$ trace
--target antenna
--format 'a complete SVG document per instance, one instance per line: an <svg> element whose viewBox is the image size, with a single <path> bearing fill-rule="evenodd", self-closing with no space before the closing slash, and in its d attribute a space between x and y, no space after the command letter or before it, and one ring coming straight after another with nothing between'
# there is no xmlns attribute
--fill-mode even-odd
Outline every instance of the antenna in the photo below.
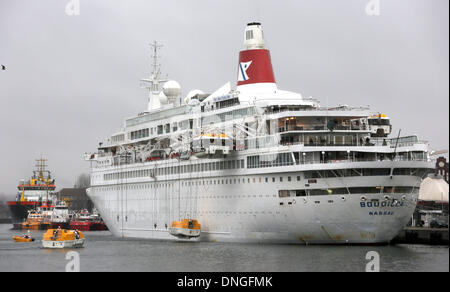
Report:
<svg viewBox="0 0 450 292"><path fill-rule="evenodd" d="M160 68L159 59L158 49L164 46L157 43L159 42L155 41L149 45L152 49L152 53L151 57L152 61L151 67L152 69L151 76L148 78L141 79L141 88L145 88L149 90L148 103L148 111L154 110L160 108L161 106L159 98L159 95L161 91L160 85L168 80L160 79L161 72Z"/></svg>
<svg viewBox="0 0 450 292"><path fill-rule="evenodd" d="M152 58L153 58L152 71L152 78L154 79L158 79L160 74L160 70L161 64L158 63L158 49L162 47L163 47L163 45L159 45L156 40L154 42L149 44L153 49L153 53Z"/></svg>
<svg viewBox="0 0 450 292"><path fill-rule="evenodd" d="M41 157L40 159L36 159L37 164L36 165L37 171L39 174L39 179L43 179L43 173L46 171L45 168L47 165L44 163L48 160L46 159L44 159L41 153Z"/></svg>

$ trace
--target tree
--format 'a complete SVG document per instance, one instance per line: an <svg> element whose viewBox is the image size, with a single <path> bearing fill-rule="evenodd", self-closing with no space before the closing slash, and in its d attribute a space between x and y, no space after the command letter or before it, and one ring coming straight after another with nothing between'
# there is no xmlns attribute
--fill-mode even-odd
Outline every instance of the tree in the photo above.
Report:
<svg viewBox="0 0 450 292"><path fill-rule="evenodd" d="M77 188L86 188L90 187L90 175L88 174L80 174L77 178L74 187Z"/></svg>

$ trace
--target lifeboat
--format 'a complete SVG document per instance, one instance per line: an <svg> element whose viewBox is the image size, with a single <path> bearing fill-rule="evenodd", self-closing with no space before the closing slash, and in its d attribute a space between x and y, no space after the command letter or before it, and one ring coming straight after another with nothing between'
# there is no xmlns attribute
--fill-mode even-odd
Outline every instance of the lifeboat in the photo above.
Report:
<svg viewBox="0 0 450 292"><path fill-rule="evenodd" d="M82 247L84 243L85 238L82 232L77 230L55 229L48 229L46 233L43 236L42 243L44 248L73 248Z"/></svg>
<svg viewBox="0 0 450 292"><path fill-rule="evenodd" d="M176 237L181 238L195 238L200 236L201 230L201 226L198 222L197 220L191 219L184 219L181 221L176 221L172 222L169 228L169 230L170 234Z"/></svg>
<svg viewBox="0 0 450 292"><path fill-rule="evenodd" d="M22 236L13 236L13 240L16 242L33 242L34 240L34 238L32 238L28 235L24 235Z"/></svg>
<svg viewBox="0 0 450 292"><path fill-rule="evenodd" d="M207 134L201 134L200 136L193 139L193 147L195 156L200 158L206 155L228 155L232 147L232 142L226 135L222 133L222 134L209 133Z"/></svg>

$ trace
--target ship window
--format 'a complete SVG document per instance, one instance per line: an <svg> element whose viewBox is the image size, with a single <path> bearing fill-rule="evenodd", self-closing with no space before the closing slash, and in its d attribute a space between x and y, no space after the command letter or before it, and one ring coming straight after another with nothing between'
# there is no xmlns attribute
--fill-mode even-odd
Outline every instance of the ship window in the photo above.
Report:
<svg viewBox="0 0 450 292"><path fill-rule="evenodd" d="M304 190L295 190L296 194L297 197L302 196L306 196L306 191Z"/></svg>
<svg viewBox="0 0 450 292"><path fill-rule="evenodd" d="M394 189L394 193L411 193L413 191L413 187L408 187L396 186Z"/></svg>
<svg viewBox="0 0 450 292"><path fill-rule="evenodd" d="M288 177L288 181L290 182L291 181L291 177L289 175Z"/></svg>
<svg viewBox="0 0 450 292"><path fill-rule="evenodd" d="M289 197L289 191L287 190L279 190L279 197Z"/></svg>
<svg viewBox="0 0 450 292"><path fill-rule="evenodd" d="M300 176L297 176L297 181L300 181Z"/></svg>
<svg viewBox="0 0 450 292"><path fill-rule="evenodd" d="M253 39L253 30L247 30L246 33L246 39L248 40Z"/></svg>
<svg viewBox="0 0 450 292"><path fill-rule="evenodd" d="M283 177L280 177L280 182L283 182Z"/></svg>

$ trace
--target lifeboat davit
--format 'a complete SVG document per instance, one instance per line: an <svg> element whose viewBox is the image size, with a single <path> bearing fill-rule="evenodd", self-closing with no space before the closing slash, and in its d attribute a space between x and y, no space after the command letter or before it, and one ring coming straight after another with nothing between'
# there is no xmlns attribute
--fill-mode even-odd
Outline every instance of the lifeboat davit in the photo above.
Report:
<svg viewBox="0 0 450 292"><path fill-rule="evenodd" d="M77 230L55 229L48 229L46 233L43 236L42 243L44 248L73 248L82 247L84 243L85 238L82 232Z"/></svg>
<svg viewBox="0 0 450 292"><path fill-rule="evenodd" d="M201 226L198 222L197 220L191 219L184 219L180 221L175 221L170 224L169 230L170 234L176 237L181 238L189 238L187 239L199 237L201 232Z"/></svg>

